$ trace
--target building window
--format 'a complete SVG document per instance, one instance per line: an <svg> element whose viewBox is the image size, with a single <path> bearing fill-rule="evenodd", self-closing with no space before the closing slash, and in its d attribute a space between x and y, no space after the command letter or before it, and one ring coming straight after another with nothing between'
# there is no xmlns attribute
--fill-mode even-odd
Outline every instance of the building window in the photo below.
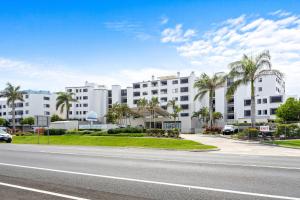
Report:
<svg viewBox="0 0 300 200"><path fill-rule="evenodd" d="M178 80L174 80L173 79L172 84L178 84Z"/></svg>
<svg viewBox="0 0 300 200"><path fill-rule="evenodd" d="M251 116L251 110L244 110L244 116L247 117Z"/></svg>
<svg viewBox="0 0 300 200"><path fill-rule="evenodd" d="M265 110L263 111L264 115L267 115L269 113L267 112L269 111Z"/></svg>
<svg viewBox="0 0 300 200"><path fill-rule="evenodd" d="M140 96L140 92L134 92L133 95L135 97Z"/></svg>
<svg viewBox="0 0 300 200"><path fill-rule="evenodd" d="M50 112L46 111L43 113L47 116L51 115L50 114Z"/></svg>
<svg viewBox="0 0 300 200"><path fill-rule="evenodd" d="M261 99L257 99L257 104L261 104Z"/></svg>
<svg viewBox="0 0 300 200"><path fill-rule="evenodd" d="M172 90L172 93L178 93L178 88L176 88Z"/></svg>
<svg viewBox="0 0 300 200"><path fill-rule="evenodd" d="M181 87L180 90L180 92L188 92L188 90L189 92L188 87Z"/></svg>
<svg viewBox="0 0 300 200"><path fill-rule="evenodd" d="M121 92L121 96L127 96L127 90L126 89L122 89Z"/></svg>
<svg viewBox="0 0 300 200"><path fill-rule="evenodd" d="M84 90L83 88L83 92L88 92L88 89L85 88Z"/></svg>
<svg viewBox="0 0 300 200"><path fill-rule="evenodd" d="M43 97L44 100L50 100L50 97Z"/></svg>
<svg viewBox="0 0 300 200"><path fill-rule="evenodd" d="M281 103L283 100L282 96L271 96L270 99L270 103Z"/></svg>
<svg viewBox="0 0 300 200"><path fill-rule="evenodd" d="M267 104L267 98L264 98L263 100L263 104Z"/></svg>
<svg viewBox="0 0 300 200"><path fill-rule="evenodd" d="M112 91L110 90L108 90L108 97L112 97Z"/></svg>
<svg viewBox="0 0 300 200"><path fill-rule="evenodd" d="M133 100L133 104L138 104L136 103L140 100Z"/></svg>
<svg viewBox="0 0 300 200"><path fill-rule="evenodd" d="M83 100L87 100L88 98L88 96L83 96Z"/></svg>
<svg viewBox="0 0 300 200"><path fill-rule="evenodd" d="M133 84L133 88L135 89L140 88L140 84Z"/></svg>
<svg viewBox="0 0 300 200"><path fill-rule="evenodd" d="M250 106L251 104L251 100L249 99L245 100L244 101L244 106Z"/></svg>
<svg viewBox="0 0 300 200"><path fill-rule="evenodd" d="M121 101L121 103L127 103L127 98L122 98Z"/></svg>
<svg viewBox="0 0 300 200"><path fill-rule="evenodd" d="M178 101L178 97L173 97L172 100Z"/></svg>
<svg viewBox="0 0 300 200"><path fill-rule="evenodd" d="M188 83L188 78L182 78L181 80L180 78L180 83L183 84Z"/></svg>
<svg viewBox="0 0 300 200"><path fill-rule="evenodd" d="M155 82L151 82L152 87L156 87L158 83L156 82L158 81L153 81Z"/></svg>
<svg viewBox="0 0 300 200"><path fill-rule="evenodd" d="M262 87L258 87L258 91L261 92L262 92Z"/></svg>
<svg viewBox="0 0 300 200"><path fill-rule="evenodd" d="M84 116L86 113L87 115L87 111L83 111Z"/></svg>
<svg viewBox="0 0 300 200"><path fill-rule="evenodd" d="M258 81L258 82L262 82L262 78L260 77Z"/></svg>
<svg viewBox="0 0 300 200"><path fill-rule="evenodd" d="M145 96L146 95L148 95L148 92L143 92L142 94Z"/></svg>
<svg viewBox="0 0 300 200"><path fill-rule="evenodd" d="M44 108L50 108L50 104L44 104Z"/></svg>
<svg viewBox="0 0 300 200"><path fill-rule="evenodd" d="M29 114L29 110L27 110L26 109L25 114Z"/></svg>
<svg viewBox="0 0 300 200"><path fill-rule="evenodd" d="M167 94L167 89L162 89L160 90L161 94Z"/></svg>
<svg viewBox="0 0 300 200"><path fill-rule="evenodd" d="M163 97L159 99L162 101L160 102L167 102L167 97Z"/></svg>
<svg viewBox="0 0 300 200"><path fill-rule="evenodd" d="M26 101L25 106L29 106L29 102L27 102Z"/></svg>
<svg viewBox="0 0 300 200"><path fill-rule="evenodd" d="M147 84L143 84L143 88L146 88L148 85Z"/></svg>
<svg viewBox="0 0 300 200"><path fill-rule="evenodd" d="M162 109L167 110L167 106L161 106Z"/></svg>
<svg viewBox="0 0 300 200"><path fill-rule="evenodd" d="M261 115L262 114L261 110L258 110L258 115Z"/></svg>
<svg viewBox="0 0 300 200"><path fill-rule="evenodd" d="M67 92L71 93L72 91L72 89L67 89Z"/></svg>
<svg viewBox="0 0 300 200"><path fill-rule="evenodd" d="M88 107L88 104L85 103L84 105L83 103L83 107Z"/></svg>
<svg viewBox="0 0 300 200"><path fill-rule="evenodd" d="M76 93L80 92L78 91L80 90L76 89Z"/></svg>
<svg viewBox="0 0 300 200"><path fill-rule="evenodd" d="M270 115L275 115L276 113L277 108L271 108L270 111Z"/></svg>
<svg viewBox="0 0 300 200"><path fill-rule="evenodd" d="M29 97L29 95L25 95L25 98L28 99Z"/></svg>
<svg viewBox="0 0 300 200"><path fill-rule="evenodd" d="M180 101L188 101L189 100L189 96L181 96L180 99Z"/></svg>
<svg viewBox="0 0 300 200"><path fill-rule="evenodd" d="M188 117L189 115L189 113L181 113L180 116L183 117Z"/></svg>
<svg viewBox="0 0 300 200"><path fill-rule="evenodd" d="M69 114L72 115L72 111L69 111Z"/></svg>
<svg viewBox="0 0 300 200"><path fill-rule="evenodd" d="M184 111L185 110L189 109L189 105L187 104L182 104L181 107Z"/></svg>
<svg viewBox="0 0 300 200"><path fill-rule="evenodd" d="M152 95L157 95L158 94L158 90L152 90Z"/></svg>
<svg viewBox="0 0 300 200"><path fill-rule="evenodd" d="M167 81L161 81L161 86L167 86Z"/></svg>

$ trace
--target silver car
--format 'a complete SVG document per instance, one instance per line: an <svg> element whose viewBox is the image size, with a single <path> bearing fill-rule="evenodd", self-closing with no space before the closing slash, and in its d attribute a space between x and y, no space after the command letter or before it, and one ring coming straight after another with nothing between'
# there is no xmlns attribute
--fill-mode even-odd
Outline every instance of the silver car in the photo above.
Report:
<svg viewBox="0 0 300 200"><path fill-rule="evenodd" d="M11 143L12 141L12 135L9 134L1 129L0 130L0 141L3 141L7 143Z"/></svg>

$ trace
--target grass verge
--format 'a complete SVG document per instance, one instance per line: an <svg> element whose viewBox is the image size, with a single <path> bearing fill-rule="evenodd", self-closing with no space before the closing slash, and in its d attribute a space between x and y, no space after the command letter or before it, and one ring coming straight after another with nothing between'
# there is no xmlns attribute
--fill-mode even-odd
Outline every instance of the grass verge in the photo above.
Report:
<svg viewBox="0 0 300 200"><path fill-rule="evenodd" d="M67 135L63 135L61 136L50 136L49 138L50 144L55 145L70 145L93 146L103 146L126 147L134 147L157 148L163 149L186 150L207 150L217 148L214 146L206 145L192 141L188 140L173 139L167 138L157 138L135 137L128 137L106 136L89 136ZM18 144L37 144L38 139L37 136L17 136L13 138L13 143ZM48 144L48 140L47 136L40 136L40 144Z"/></svg>
<svg viewBox="0 0 300 200"><path fill-rule="evenodd" d="M288 147L299 148L300 150L300 139L296 139L292 140L278 140L274 141L274 144L276 144L283 147Z"/></svg>

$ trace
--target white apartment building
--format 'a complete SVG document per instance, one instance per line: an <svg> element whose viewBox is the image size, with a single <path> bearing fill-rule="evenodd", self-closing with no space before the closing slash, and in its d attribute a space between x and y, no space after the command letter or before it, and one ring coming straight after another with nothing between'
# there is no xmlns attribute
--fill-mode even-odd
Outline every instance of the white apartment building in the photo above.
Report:
<svg viewBox="0 0 300 200"><path fill-rule="evenodd" d="M99 122L105 123L105 116L109 108L115 103L127 103L130 108L137 107L137 101L143 97L149 101L153 97L158 97L160 103L160 107L172 114L172 109L167 106L169 100L177 99L177 103L182 109L177 124L181 128L182 132L193 132L197 129L201 128L199 121L191 118L193 112L198 111L201 107L208 106L208 98L194 101L197 90L193 86L197 78L193 72L188 76L180 76L179 72L174 76L168 76L158 77L156 80L153 75L151 80L132 83L132 87L128 87L123 90L120 85L112 85L111 89L108 89L104 86L86 82L84 86L74 87L66 87L66 91L74 93L74 97L78 101L73 103L69 114L71 119L76 119L84 121L87 113L93 111L97 113ZM255 82L256 98L256 114L258 122L266 121L275 119L275 112L279 105L284 102L286 98L285 93L285 83L283 79L274 75L269 75L259 79ZM237 90L232 99L226 100L226 92L232 81L227 79L227 83L221 88L217 89L214 100L214 111L221 112L224 117L220 124L239 122L250 122L250 116L251 112L250 103L250 85L240 86ZM166 129L173 127L173 119L169 118L161 118L157 120L157 126ZM131 120L132 125L140 125L141 120ZM150 119L146 119L146 123L149 123Z"/></svg>
<svg viewBox="0 0 300 200"><path fill-rule="evenodd" d="M18 124L22 118L31 116L33 117L37 115L46 116L51 116L51 115L56 113L56 107L55 109L56 100L56 96L58 96L54 93L50 93L49 91L38 91L27 90L23 91L23 97L24 101L15 101L16 107L15 111L16 115L16 123ZM12 107L7 105L7 99L4 97L0 95L0 117L4 118L9 121L11 121L12 117L11 113L12 111Z"/></svg>
<svg viewBox="0 0 300 200"><path fill-rule="evenodd" d="M90 112L92 111L97 113L98 121L102 123L105 123L105 116L107 112L108 104L108 92L107 88L103 85L98 85L94 83L92 83L86 82L84 86L66 87L66 91L74 94L73 98L77 100L77 102L73 102L71 103L71 107L69 113L69 118L72 119L76 119L81 121L85 121L86 119L86 115Z"/></svg>

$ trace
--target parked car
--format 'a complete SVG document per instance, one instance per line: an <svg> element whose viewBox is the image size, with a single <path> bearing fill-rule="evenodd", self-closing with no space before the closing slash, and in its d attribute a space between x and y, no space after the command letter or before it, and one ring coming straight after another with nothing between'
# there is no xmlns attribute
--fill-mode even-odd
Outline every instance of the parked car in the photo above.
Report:
<svg viewBox="0 0 300 200"><path fill-rule="evenodd" d="M0 141L3 141L7 143L11 143L12 141L12 135L9 134L1 129L0 130Z"/></svg>
<svg viewBox="0 0 300 200"><path fill-rule="evenodd" d="M238 128L232 125L225 125L222 131L222 132L224 135L233 134L238 132Z"/></svg>

